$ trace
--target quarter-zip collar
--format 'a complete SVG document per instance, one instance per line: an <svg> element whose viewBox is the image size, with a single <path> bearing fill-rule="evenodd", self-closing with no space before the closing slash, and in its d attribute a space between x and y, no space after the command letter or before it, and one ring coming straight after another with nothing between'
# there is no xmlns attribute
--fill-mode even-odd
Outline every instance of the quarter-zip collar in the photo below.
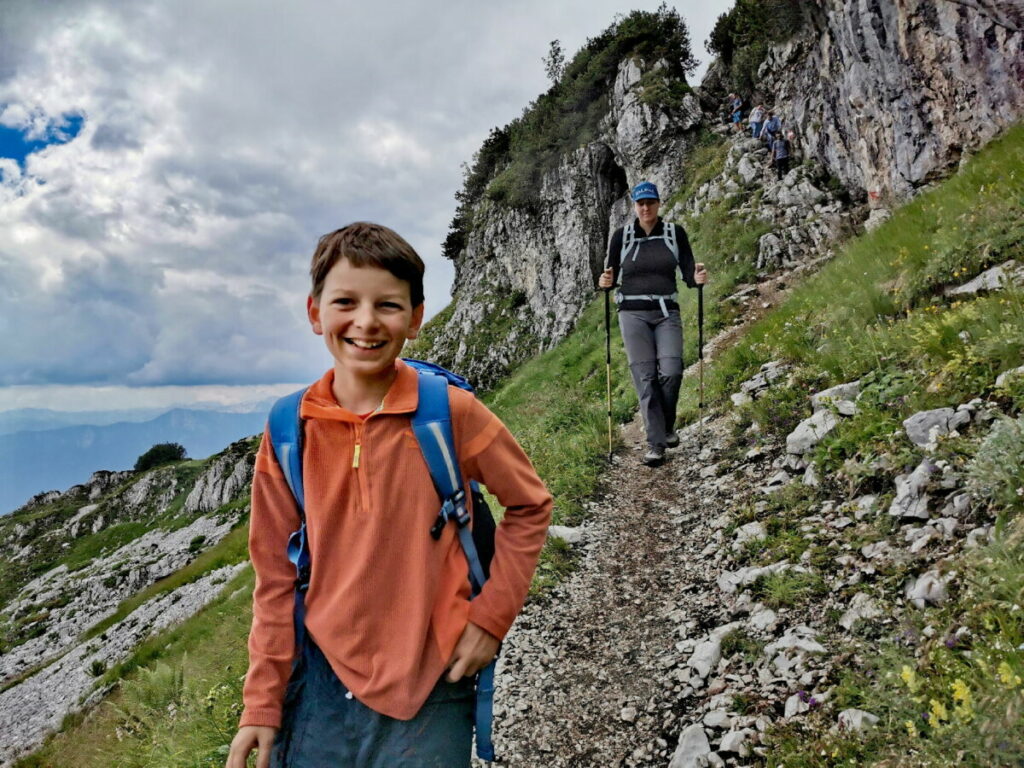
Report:
<svg viewBox="0 0 1024 768"><path fill-rule="evenodd" d="M322 419L363 424L363 419L337 403L333 393L334 368L327 371L322 378L310 386L302 400L300 414L303 419ZM382 408L369 417L374 417L378 414L415 412L418 404L418 373L398 358L395 362L396 376L384 399Z"/></svg>

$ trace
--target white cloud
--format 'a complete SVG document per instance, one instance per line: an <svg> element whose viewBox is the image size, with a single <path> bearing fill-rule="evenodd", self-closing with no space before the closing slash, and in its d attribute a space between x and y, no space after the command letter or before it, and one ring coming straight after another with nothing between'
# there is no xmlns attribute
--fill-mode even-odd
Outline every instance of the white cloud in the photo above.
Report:
<svg viewBox="0 0 1024 768"><path fill-rule="evenodd" d="M509 122L546 86L541 60L556 37L570 53L630 8L614 0L533 1L504 6L460 0L445 4L325 2L310 0L282 5L269 0L65 1L7 0L0 44L0 124L27 130L29 137L52 137L69 114L85 117L79 135L29 156L23 173L13 162L0 160L0 385L250 383L311 379L327 364L303 318L308 261L318 235L351 221L366 218L394 226L427 261L428 313L445 305L453 267L439 256L465 163L491 127ZM690 22L695 54L729 0L676 4ZM653 10L661 0L644 0L637 5Z"/></svg>

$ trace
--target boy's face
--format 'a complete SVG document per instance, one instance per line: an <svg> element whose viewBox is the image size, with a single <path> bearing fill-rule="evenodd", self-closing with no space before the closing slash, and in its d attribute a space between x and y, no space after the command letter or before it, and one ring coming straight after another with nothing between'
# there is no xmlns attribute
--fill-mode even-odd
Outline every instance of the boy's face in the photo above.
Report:
<svg viewBox="0 0 1024 768"><path fill-rule="evenodd" d="M370 378L389 374L406 340L416 338L423 318L424 305L412 307L409 284L384 269L372 266L354 267L348 259L341 258L326 275L319 301L310 296L307 303L308 316L314 332L323 337L336 365L359 377Z"/></svg>

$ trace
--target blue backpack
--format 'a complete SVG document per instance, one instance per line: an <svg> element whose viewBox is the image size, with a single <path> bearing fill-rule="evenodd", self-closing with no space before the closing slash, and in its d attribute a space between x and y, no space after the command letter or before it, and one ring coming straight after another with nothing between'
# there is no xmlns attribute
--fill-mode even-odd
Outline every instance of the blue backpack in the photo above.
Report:
<svg viewBox="0 0 1024 768"><path fill-rule="evenodd" d="M470 530L471 517L468 509L452 431L448 393L449 383L473 393L473 388L466 379L432 363L403 358L404 362L418 371L418 407L412 418L412 426L441 502L438 516L428 534L438 540L448 522L454 520L468 565L472 599L480 592L489 574L490 563L494 553L495 522L476 481L470 483L474 524ZM300 413L300 404L306 388L278 399L270 411L268 428L275 455L295 499L301 520L300 528L291 534L287 548L288 557L296 569L294 617L296 648L300 648L305 636L304 617L304 597L310 581L310 557L306 528L302 471L303 428ZM477 757L492 762L495 758L491 739L495 659L477 675L475 723Z"/></svg>

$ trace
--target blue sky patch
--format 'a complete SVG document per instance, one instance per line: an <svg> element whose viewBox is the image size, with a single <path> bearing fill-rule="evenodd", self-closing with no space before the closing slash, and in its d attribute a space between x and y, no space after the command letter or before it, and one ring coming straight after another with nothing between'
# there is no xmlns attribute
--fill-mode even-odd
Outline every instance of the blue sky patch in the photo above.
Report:
<svg viewBox="0 0 1024 768"><path fill-rule="evenodd" d="M68 114L61 117L60 121L54 121L48 126L45 139L30 139L26 138L27 130L0 125L0 158L7 158L14 159L23 169L27 156L53 144L67 143L77 136L84 122L84 117L79 114Z"/></svg>

